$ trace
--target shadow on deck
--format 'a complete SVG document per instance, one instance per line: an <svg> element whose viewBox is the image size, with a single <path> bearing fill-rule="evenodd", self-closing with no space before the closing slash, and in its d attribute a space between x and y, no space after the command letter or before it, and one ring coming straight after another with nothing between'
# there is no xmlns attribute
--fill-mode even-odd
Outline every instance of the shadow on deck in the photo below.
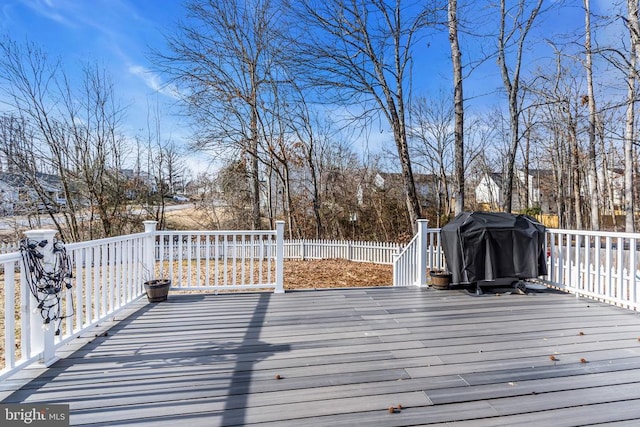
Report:
<svg viewBox="0 0 640 427"><path fill-rule="evenodd" d="M206 295L171 295L166 303L154 304L138 301L133 313L54 364L19 389L5 396L3 403L65 403L71 406L71 425L225 426L258 424L280 426L375 426L444 425L478 426L513 425L592 425L609 422L632 425L640 420L640 321L636 313L555 292L537 292L527 295L489 295L477 298L456 290L446 291L412 288L361 288L290 292L286 294L260 293ZM391 414L388 407L400 405L402 409Z"/></svg>

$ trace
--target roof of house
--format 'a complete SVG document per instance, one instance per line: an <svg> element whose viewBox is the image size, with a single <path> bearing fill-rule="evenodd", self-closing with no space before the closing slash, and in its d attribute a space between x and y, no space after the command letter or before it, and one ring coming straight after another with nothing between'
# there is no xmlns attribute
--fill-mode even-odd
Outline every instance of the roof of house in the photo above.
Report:
<svg viewBox="0 0 640 427"><path fill-rule="evenodd" d="M31 189L33 186L29 184L27 177L25 175L21 174L5 172L0 172L0 180L10 187ZM47 191L58 191L61 186L60 178L55 175L37 172L35 178Z"/></svg>

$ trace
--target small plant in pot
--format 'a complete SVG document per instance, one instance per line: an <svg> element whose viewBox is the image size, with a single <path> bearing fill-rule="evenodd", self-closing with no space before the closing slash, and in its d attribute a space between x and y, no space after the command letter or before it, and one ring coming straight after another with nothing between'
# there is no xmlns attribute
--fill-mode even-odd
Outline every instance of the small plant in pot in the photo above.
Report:
<svg viewBox="0 0 640 427"><path fill-rule="evenodd" d="M147 296L149 302L159 302L166 301L168 296L169 291L171 286L171 279L153 279L144 282L144 285Z"/></svg>
<svg viewBox="0 0 640 427"><path fill-rule="evenodd" d="M439 271L431 270L430 273L430 286L435 289L444 290L448 289L451 282L452 274L446 271Z"/></svg>
<svg viewBox="0 0 640 427"><path fill-rule="evenodd" d="M166 278L161 278L157 279L150 279L145 281L144 285L148 301L153 303L166 301L168 296L169 291L172 283L170 279ZM149 273L146 270L145 273Z"/></svg>

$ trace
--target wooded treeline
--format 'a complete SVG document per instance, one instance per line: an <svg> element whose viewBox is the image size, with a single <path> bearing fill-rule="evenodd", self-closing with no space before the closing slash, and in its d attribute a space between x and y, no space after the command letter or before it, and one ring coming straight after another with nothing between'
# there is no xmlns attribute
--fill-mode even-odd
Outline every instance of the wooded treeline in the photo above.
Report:
<svg viewBox="0 0 640 427"><path fill-rule="evenodd" d="M430 0L286 0L208 1L188 0L186 17L166 34L167 46L151 52L156 68L180 97L194 134L189 148L224 160L224 166L211 176L201 175L191 183L200 208L214 211L211 227L270 228L276 219L285 219L289 236L402 240L411 235L416 218L428 217L433 225L441 225L459 211L479 208L474 189L484 175L499 174L501 210L558 214L560 228L604 228L604 216L624 215L624 221L613 225L633 232L637 226L637 122L639 34L638 0L615 1L605 10L595 10L590 2ZM41 52L5 39L0 83L11 110L3 124L3 150L21 170L34 170L44 156L49 170L80 183L105 235L115 234L113 221L132 206L130 198L111 193L124 188L113 171L128 167L147 175L146 186L173 189L172 179L186 174L177 151L165 142L156 123L145 123L146 135L136 142L121 128L126 110L119 107L107 75L88 65L84 90L77 91L41 64ZM544 184L534 189L520 178L536 174L545 177ZM448 63L446 74L428 74L430 62ZM144 206L155 206L149 195ZM74 214L66 225L73 230ZM17 140L15 130L26 129ZM127 219L116 225L120 232Z"/></svg>

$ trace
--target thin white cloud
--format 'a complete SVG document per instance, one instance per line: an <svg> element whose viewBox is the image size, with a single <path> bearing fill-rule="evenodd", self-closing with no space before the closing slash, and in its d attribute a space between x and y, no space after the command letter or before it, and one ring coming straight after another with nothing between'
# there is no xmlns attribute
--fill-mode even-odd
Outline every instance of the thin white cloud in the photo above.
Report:
<svg viewBox="0 0 640 427"><path fill-rule="evenodd" d="M20 0L22 4L38 14L46 18L71 28L77 27L74 20L70 18L74 15L68 12L70 12L69 8L70 4L66 2L54 2L50 0Z"/></svg>
<svg viewBox="0 0 640 427"><path fill-rule="evenodd" d="M164 83L159 75L149 70L145 67L141 65L132 65L128 67L128 71L133 75L142 80L147 87L158 93L176 99L180 99L179 93L176 87L170 84Z"/></svg>

